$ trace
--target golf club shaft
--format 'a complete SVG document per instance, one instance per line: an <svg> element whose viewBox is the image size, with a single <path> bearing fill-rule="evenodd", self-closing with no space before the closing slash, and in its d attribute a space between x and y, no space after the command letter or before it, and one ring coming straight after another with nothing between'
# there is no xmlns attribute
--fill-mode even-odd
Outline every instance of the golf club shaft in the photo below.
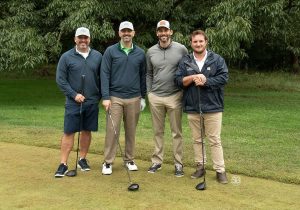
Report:
<svg viewBox="0 0 300 210"><path fill-rule="evenodd" d="M204 154L205 156L204 147L204 118L201 107L201 87L198 87L198 91L199 105L200 121L200 125L201 139L202 155L202 161L203 169L205 172L205 163ZM205 182L205 178L205 174L204 172L204 176L203 180L204 180L203 182Z"/></svg>
<svg viewBox="0 0 300 210"><path fill-rule="evenodd" d="M129 171L125 164L125 159L123 155L122 149L120 144L119 139L117 135L117 134L114 122L112 118L110 109L109 108L108 113L109 117L111 121L113 129L115 135L116 141L119 147L120 152L123 160L124 166L126 170L127 174L130 184L132 183Z"/></svg>
<svg viewBox="0 0 300 210"><path fill-rule="evenodd" d="M200 124L201 128L200 126L201 132L200 130L201 134L201 138L202 152L202 158L203 170L205 170L205 161L204 154L205 156L204 152L205 154L204 149L204 119L203 114L204 113L200 112ZM205 181L205 172L204 174L204 183Z"/></svg>
<svg viewBox="0 0 300 210"><path fill-rule="evenodd" d="M75 166L75 171L77 171L77 167L79 166L77 166L79 155L79 147L81 134L82 120L82 114L83 102L80 103L79 118L79 129L78 133L77 148L76 153L77 151ZM83 96L84 94L84 89L85 75L81 75L81 90L80 92Z"/></svg>
<svg viewBox="0 0 300 210"><path fill-rule="evenodd" d="M81 130L82 122L81 124L82 120L82 108L83 104L81 101L80 106L80 119L79 126L78 137L77 144L77 148L76 152L77 152L76 156L75 169L77 172L77 166L78 168L77 164L79 156L79 146L80 142Z"/></svg>

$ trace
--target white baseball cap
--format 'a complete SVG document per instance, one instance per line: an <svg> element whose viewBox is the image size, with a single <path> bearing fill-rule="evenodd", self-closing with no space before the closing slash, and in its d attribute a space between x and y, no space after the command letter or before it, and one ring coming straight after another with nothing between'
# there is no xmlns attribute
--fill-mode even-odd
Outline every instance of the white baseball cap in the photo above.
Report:
<svg viewBox="0 0 300 210"><path fill-rule="evenodd" d="M90 33L89 29L88 29L84 27L79 27L81 28L77 28L75 35L76 37L82 35L86 35L84 36L90 37Z"/></svg>
<svg viewBox="0 0 300 210"><path fill-rule="evenodd" d="M132 23L128 21L123 21L125 22L121 22L119 27L119 31L124 30L122 29L127 29L134 30L133 24Z"/></svg>
<svg viewBox="0 0 300 210"><path fill-rule="evenodd" d="M158 22L157 25L157 29L161 27L166 27L164 28L170 29L170 25L169 21L165 20L162 20Z"/></svg>

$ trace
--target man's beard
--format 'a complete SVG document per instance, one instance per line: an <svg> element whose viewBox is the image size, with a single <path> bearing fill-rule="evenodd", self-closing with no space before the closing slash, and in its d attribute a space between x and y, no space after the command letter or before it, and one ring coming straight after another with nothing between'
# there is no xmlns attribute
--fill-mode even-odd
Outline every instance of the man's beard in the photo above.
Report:
<svg viewBox="0 0 300 210"><path fill-rule="evenodd" d="M202 54L205 50L206 49L196 50L198 49L194 50L194 52L198 54Z"/></svg>
<svg viewBox="0 0 300 210"><path fill-rule="evenodd" d="M168 42L170 40L170 36L160 36L159 39L160 42Z"/></svg>

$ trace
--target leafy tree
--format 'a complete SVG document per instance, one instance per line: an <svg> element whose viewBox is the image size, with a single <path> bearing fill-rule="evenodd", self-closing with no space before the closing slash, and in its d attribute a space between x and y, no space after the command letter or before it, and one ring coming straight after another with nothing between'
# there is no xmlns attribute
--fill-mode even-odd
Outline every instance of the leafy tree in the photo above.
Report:
<svg viewBox="0 0 300 210"><path fill-rule="evenodd" d="M40 64L47 62L47 58L46 51L47 46L44 41L44 37L40 34L37 25L38 25L38 21L41 15L38 10L35 10L36 6L35 2L31 1L9 1L11 2L2 3L0 4L1 8L1 12L4 17L0 22L0 34L2 46L0 49L0 70L20 70L24 71L36 68Z"/></svg>
<svg viewBox="0 0 300 210"><path fill-rule="evenodd" d="M286 27L282 28L286 30L284 33L284 40L287 45L287 49L291 54L293 69L294 73L299 73L300 71L299 61L300 51L300 1L296 0L290 0L284 2L284 10L287 15L287 19L288 19Z"/></svg>
<svg viewBox="0 0 300 210"><path fill-rule="evenodd" d="M201 0L122 0L49 0L10 0L0 2L0 40L2 44L0 51L0 71L29 71L47 63L56 63L61 53L74 46L74 31L77 27L86 26L91 30L92 46L103 53L107 46L120 40L117 33L120 22L126 20L133 22L136 32L135 42L145 49L156 43L157 39L155 32L157 22L162 19L168 19L174 32L173 39L189 46L189 40L188 36L192 30L199 29L207 30L210 41L210 48L225 57L231 64L243 61L258 67L277 65L283 66L293 62L295 72L299 71L300 39L299 28L300 0L213 0L209 1Z"/></svg>
<svg viewBox="0 0 300 210"><path fill-rule="evenodd" d="M269 56L270 60L269 63L279 63L271 56L278 53L278 51L283 52L280 54L281 60L285 53L289 52L293 59L293 68L295 72L299 72L300 38L299 27L300 15L300 5L299 1L293 0L246 0L242 1L236 0L223 1L212 9L212 13L208 17L207 24L208 26L207 31L210 38L211 47L231 61L239 61L245 58L253 59L257 54L262 57L260 64L264 63ZM260 53L264 51L272 54L271 55ZM255 52L249 57L249 51Z"/></svg>

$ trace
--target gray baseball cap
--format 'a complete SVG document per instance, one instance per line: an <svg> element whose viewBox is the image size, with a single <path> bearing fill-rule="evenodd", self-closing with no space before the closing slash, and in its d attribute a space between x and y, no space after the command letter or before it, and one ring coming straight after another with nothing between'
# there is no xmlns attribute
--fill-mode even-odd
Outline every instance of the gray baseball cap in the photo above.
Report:
<svg viewBox="0 0 300 210"><path fill-rule="evenodd" d="M123 21L125 22L121 22L119 27L119 31L124 30L122 29L127 29L134 30L133 24L132 23L128 21Z"/></svg>
<svg viewBox="0 0 300 210"><path fill-rule="evenodd" d="M82 35L86 35L84 36L90 37L90 33L89 29L88 29L84 27L79 27L81 28L77 28L75 35L76 37Z"/></svg>

